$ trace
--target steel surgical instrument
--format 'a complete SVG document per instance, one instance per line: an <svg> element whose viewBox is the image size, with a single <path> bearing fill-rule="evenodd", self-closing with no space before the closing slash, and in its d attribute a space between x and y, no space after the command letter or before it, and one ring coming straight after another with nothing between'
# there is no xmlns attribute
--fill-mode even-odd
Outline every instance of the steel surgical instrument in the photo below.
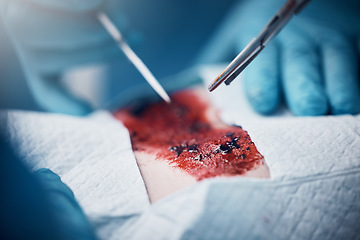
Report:
<svg viewBox="0 0 360 240"><path fill-rule="evenodd" d="M135 53L129 46L125 41L121 33L114 24L105 13L101 12L97 15L98 19L107 31L112 37L115 41L119 47L134 66L135 66L145 79L160 97L168 103L172 103L170 98L164 89L156 79L147 67L143 62Z"/></svg>
<svg viewBox="0 0 360 240"><path fill-rule="evenodd" d="M225 84L228 85L246 68L265 47L271 39L273 39L290 20L293 16L298 14L307 4L311 0L288 0L268 23L262 30L257 37L252 40L235 58L216 79L212 82L208 88L210 92L216 89L221 83L225 81Z"/></svg>

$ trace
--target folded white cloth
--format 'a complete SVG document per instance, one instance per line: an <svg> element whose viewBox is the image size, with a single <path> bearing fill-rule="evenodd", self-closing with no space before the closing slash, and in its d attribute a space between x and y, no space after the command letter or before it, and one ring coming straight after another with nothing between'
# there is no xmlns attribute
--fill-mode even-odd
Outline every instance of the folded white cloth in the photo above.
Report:
<svg viewBox="0 0 360 240"><path fill-rule="evenodd" d="M113 119L109 112L98 112L86 118L71 117L63 115L16 111L2 112L2 121L6 120L11 140L27 166L33 171L44 167L50 169L59 175L62 179L73 191L77 199L92 223L97 229L98 235L103 239L108 239L113 227L119 230L125 222L126 218L140 214L149 204L147 193L132 152L131 145L127 130L117 121Z"/></svg>
<svg viewBox="0 0 360 240"><path fill-rule="evenodd" d="M241 93L236 86L229 88L221 88L211 95L214 104L222 110L222 117L226 122L240 124L248 132L265 159L270 169L271 179L217 178L203 181L191 187L150 205L148 201L146 191L131 148L127 130L107 112L102 111L85 118L72 117L61 115L13 111L2 113L2 117L8 120L6 125L12 141L27 165L33 170L43 167L49 168L61 176L62 180L73 190L77 199L96 229L98 236L102 239L360 239L360 116L295 117L261 117L255 115L241 98Z"/></svg>

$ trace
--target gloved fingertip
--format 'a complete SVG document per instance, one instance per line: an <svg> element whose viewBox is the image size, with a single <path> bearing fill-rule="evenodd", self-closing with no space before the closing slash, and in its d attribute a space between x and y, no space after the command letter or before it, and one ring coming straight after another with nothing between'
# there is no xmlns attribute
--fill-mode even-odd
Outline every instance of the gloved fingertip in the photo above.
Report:
<svg viewBox="0 0 360 240"><path fill-rule="evenodd" d="M52 211L56 217L61 232L65 237L60 239L97 239L93 231L91 224L89 223L80 206L76 200L74 194L70 188L64 183L58 175L49 169L45 168L42 168L34 172L35 177L37 177L40 182L43 186L46 191L47 195L51 202Z"/></svg>
<svg viewBox="0 0 360 240"><path fill-rule="evenodd" d="M55 192L59 192L70 199L74 199L74 195L71 189L64 183L62 181L59 175L55 173L49 169L45 168L41 168L33 173L33 174L42 184L44 188L48 191Z"/></svg>
<svg viewBox="0 0 360 240"><path fill-rule="evenodd" d="M345 101L340 102L337 104L332 106L331 113L335 115L348 114L356 114L360 112L360 101L355 102L357 101L347 100L349 101L343 100Z"/></svg>
<svg viewBox="0 0 360 240"><path fill-rule="evenodd" d="M329 100L331 111L331 113L336 115L343 114L355 114L359 112L360 104L360 92L358 62L358 56L354 47L352 40L337 32L336 32L322 45L323 57L323 66L326 83L326 89Z"/></svg>
<svg viewBox="0 0 360 240"><path fill-rule="evenodd" d="M299 101L290 105L289 107L292 113L297 116L314 116L325 115L328 111L328 106L325 100L323 99L317 99L313 98L311 99L307 99L303 101Z"/></svg>
<svg viewBox="0 0 360 240"><path fill-rule="evenodd" d="M48 99L38 99L38 102L41 107L46 110L51 112L55 112L63 114L66 114L74 116L84 116L88 114L92 111L92 109L89 104L85 103L80 100L70 100L73 101L67 104L66 104L62 102L57 102L58 99L52 99L51 98L49 102L44 102Z"/></svg>
<svg viewBox="0 0 360 240"><path fill-rule="evenodd" d="M44 180L59 180L60 178L59 176L49 169L47 168L41 168L37 170L32 174L43 179Z"/></svg>
<svg viewBox="0 0 360 240"><path fill-rule="evenodd" d="M266 71L259 71L261 70L253 72L251 68L246 75L245 83L244 90L245 88L245 93L250 104L256 112L267 115L268 114L274 113L278 106L280 102L280 89L279 82L277 74Z"/></svg>
<svg viewBox="0 0 360 240"><path fill-rule="evenodd" d="M92 111L93 111L92 107L87 103L79 99L77 102L73 103L73 106L63 106L61 108L59 103L59 108L55 110L57 112L71 115L76 116L84 116L88 114Z"/></svg>
<svg viewBox="0 0 360 240"><path fill-rule="evenodd" d="M277 62L279 53L278 45L274 41L274 44L268 46L268 48L265 48L261 56L260 56L252 62L244 72L244 86L245 92L250 103L254 110L259 113L267 115L273 113L277 108L280 102L281 89L280 82L279 69L275 63Z"/></svg>
<svg viewBox="0 0 360 240"><path fill-rule="evenodd" d="M276 92L272 91L263 91L259 88L255 88L255 86L252 87L254 88L248 90L246 94L249 102L255 111L261 114L267 115L272 113L276 110L278 106L280 101L280 97L279 96Z"/></svg>
<svg viewBox="0 0 360 240"><path fill-rule="evenodd" d="M47 97L42 98L43 95L35 95L35 97L41 107L47 111L54 112L76 116L84 116L88 114L93 110L89 103L85 102L85 101L74 96L66 92L62 89L53 89L53 95L47 98Z"/></svg>

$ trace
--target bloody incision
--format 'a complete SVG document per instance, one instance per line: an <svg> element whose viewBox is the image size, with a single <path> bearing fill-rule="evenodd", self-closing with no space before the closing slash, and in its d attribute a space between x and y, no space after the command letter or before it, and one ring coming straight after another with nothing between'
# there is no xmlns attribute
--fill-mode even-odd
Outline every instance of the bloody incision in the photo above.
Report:
<svg viewBox="0 0 360 240"><path fill-rule="evenodd" d="M167 160L172 167L179 168L195 177L198 180L206 178L224 175L230 176L243 174L259 165L264 164L263 157L257 150L248 133L238 126L231 126L215 127L208 119L206 112L209 105L204 102L194 93L190 91L184 91L173 95L171 105L164 102L150 105L137 113L122 110L115 114L115 117L122 121L129 130L134 151L145 151L156 156L157 159Z"/></svg>

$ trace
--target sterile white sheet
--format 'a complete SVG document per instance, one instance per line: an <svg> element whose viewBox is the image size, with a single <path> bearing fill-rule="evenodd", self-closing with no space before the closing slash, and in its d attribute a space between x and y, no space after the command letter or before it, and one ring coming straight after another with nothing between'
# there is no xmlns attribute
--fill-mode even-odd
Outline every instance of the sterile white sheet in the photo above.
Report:
<svg viewBox="0 0 360 240"><path fill-rule="evenodd" d="M232 87L222 87L211 95L213 103L220 108L224 122L241 124L249 133L259 150L264 155L271 172L271 179L218 178L203 181L191 187L150 205L148 201L145 189L132 152L127 131L105 111L99 112L85 118L70 117L61 115L11 111L5 114L7 118L11 140L18 148L27 165L33 170L43 167L49 168L61 176L63 181L74 191L76 197L96 229L98 236L102 239L360 239L360 115L354 116L347 115L341 116L309 117L294 118L287 113L282 112L272 117L257 116L247 105L242 96L240 84L235 81ZM198 71L198 75L206 79L212 79L214 73L205 68Z"/></svg>
<svg viewBox="0 0 360 240"><path fill-rule="evenodd" d="M126 220L141 213L144 209L150 205L144 185L131 149L131 145L127 130L111 117L109 112L98 112L86 118L81 118L62 115L15 111L1 113L1 119L8 122L10 136L21 157L29 168L34 171L40 168L49 168L60 176L65 183L71 188L87 216L96 228L98 235L101 239L110 239L114 228L119 231L127 222Z"/></svg>

